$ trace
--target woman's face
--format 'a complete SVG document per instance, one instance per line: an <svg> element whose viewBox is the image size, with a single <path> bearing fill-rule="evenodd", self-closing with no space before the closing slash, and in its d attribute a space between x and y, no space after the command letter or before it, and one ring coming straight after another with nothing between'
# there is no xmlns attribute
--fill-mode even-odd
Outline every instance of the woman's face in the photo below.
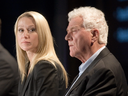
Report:
<svg viewBox="0 0 128 96"><path fill-rule="evenodd" d="M36 52L36 51L38 44L38 35L36 31L36 28L34 19L31 17L24 17L20 18L20 19L18 23L17 37L18 43L21 49L25 51Z"/></svg>

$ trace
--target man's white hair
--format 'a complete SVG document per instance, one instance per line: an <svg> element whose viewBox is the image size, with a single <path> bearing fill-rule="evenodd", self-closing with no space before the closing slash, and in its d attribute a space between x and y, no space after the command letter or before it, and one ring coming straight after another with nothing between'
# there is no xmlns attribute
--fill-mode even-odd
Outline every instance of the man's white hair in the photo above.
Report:
<svg viewBox="0 0 128 96"><path fill-rule="evenodd" d="M75 17L79 16L83 18L83 27L84 25L85 29L90 29L88 30L93 29L97 29L99 32L99 42L100 44L104 44L107 45L108 30L108 26L105 19L104 14L103 12L98 9L97 9L94 7L86 6L88 7L83 7L77 8L72 11L68 13L68 21L70 22L71 19Z"/></svg>

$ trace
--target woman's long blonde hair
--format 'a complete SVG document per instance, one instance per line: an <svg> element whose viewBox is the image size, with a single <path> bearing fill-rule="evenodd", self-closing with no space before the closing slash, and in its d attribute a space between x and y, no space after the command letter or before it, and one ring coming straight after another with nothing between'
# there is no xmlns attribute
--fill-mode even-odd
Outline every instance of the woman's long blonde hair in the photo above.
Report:
<svg viewBox="0 0 128 96"><path fill-rule="evenodd" d="M68 86L68 82L67 71L66 73L65 69L60 61L57 56L54 48L53 38L47 21L44 16L37 12L33 11L27 11L29 12L25 12L18 17L14 27L15 34L16 40L16 49L17 59L19 67L19 68L21 75L21 81L23 81L25 77L26 73L26 64L29 62L26 52L21 49L18 43L17 39L18 25L18 20L19 22L20 18L25 17L32 17L34 19L37 33L39 38L39 43L37 49L37 53L34 58L31 65L30 70L31 73L34 67L37 63L38 61L42 60L46 60L50 62L56 67L56 64L59 64L61 67L63 71L63 75L62 73L63 78L66 82L66 87Z"/></svg>

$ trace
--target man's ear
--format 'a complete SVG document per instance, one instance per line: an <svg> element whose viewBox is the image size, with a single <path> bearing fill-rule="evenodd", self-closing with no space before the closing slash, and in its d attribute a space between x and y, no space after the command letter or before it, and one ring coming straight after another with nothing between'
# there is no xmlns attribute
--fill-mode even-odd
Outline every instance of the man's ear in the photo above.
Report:
<svg viewBox="0 0 128 96"><path fill-rule="evenodd" d="M93 29L91 30L92 38L92 42L94 42L98 40L99 35L99 31L97 29Z"/></svg>

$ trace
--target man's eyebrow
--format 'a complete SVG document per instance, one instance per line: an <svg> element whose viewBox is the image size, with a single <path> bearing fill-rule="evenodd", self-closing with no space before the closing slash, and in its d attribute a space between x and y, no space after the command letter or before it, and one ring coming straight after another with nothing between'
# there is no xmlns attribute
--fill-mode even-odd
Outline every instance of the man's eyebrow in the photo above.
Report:
<svg viewBox="0 0 128 96"><path fill-rule="evenodd" d="M67 27L66 31L69 32L67 31L72 30L78 28L78 26L72 26L69 30Z"/></svg>

